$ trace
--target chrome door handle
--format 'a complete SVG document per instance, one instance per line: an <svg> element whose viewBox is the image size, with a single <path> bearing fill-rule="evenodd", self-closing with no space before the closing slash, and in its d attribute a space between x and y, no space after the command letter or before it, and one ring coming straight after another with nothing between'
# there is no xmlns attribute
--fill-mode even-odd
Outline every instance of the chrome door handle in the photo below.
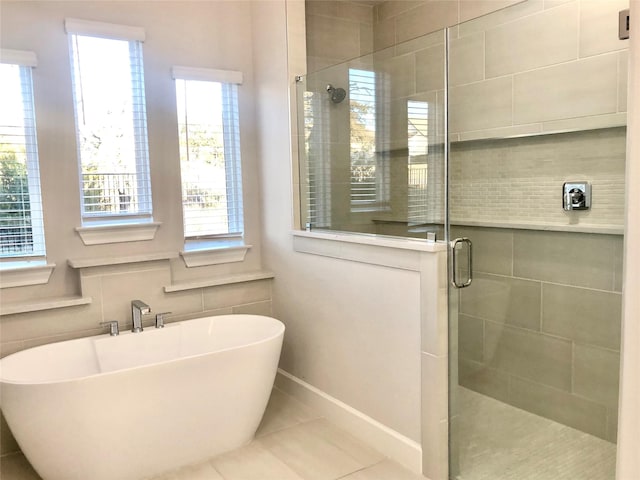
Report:
<svg viewBox="0 0 640 480"><path fill-rule="evenodd" d="M466 237L461 237L451 241L450 245L452 250L451 254L452 260L452 285L456 288L464 288L469 286L472 282L473 275L472 272L473 261L472 250L472 243L470 239ZM468 249L467 261L468 277L464 282L459 281L458 276L458 259L457 261L458 254L456 250L457 245L460 244L467 245Z"/></svg>

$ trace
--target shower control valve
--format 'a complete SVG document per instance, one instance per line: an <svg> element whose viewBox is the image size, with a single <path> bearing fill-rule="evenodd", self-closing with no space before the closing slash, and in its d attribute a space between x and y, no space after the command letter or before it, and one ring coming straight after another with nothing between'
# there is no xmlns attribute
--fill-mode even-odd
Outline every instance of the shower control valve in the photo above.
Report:
<svg viewBox="0 0 640 480"><path fill-rule="evenodd" d="M591 200L591 190L589 182L566 182L563 186L563 207L565 211L582 210L586 210L590 208Z"/></svg>

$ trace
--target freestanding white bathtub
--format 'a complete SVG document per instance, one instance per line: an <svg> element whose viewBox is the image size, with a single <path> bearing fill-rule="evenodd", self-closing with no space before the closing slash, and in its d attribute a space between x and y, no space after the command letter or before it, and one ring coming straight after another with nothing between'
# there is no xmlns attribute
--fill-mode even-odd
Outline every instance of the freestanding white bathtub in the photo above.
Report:
<svg viewBox="0 0 640 480"><path fill-rule="evenodd" d="M274 318L252 315L222 315L169 324L163 329L148 327L141 333L122 332L119 336L102 335L35 347L0 359L0 405L9 425L23 452L44 480L137 480L203 460L219 453L239 447L251 441L264 413L274 382L285 326Z"/></svg>

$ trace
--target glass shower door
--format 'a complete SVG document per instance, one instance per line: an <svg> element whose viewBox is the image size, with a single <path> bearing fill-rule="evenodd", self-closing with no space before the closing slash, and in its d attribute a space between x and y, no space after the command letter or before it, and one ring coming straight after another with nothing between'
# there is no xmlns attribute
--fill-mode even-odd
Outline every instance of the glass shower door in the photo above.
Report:
<svg viewBox="0 0 640 480"><path fill-rule="evenodd" d="M458 287L473 273L473 280L464 288L450 287L450 478L467 480L492 479L615 479L615 466L621 303L625 147L627 42L617 39L617 13L629 2L576 0L552 3L528 1L449 29L448 82L449 150L448 173L449 238L469 238L473 246L473 267L468 269L468 249L459 249L456 268Z"/></svg>

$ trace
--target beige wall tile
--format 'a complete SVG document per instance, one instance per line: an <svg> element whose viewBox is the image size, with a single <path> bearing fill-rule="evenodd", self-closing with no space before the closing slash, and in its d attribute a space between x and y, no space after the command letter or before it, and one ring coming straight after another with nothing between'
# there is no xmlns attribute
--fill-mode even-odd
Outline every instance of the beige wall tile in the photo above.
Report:
<svg viewBox="0 0 640 480"><path fill-rule="evenodd" d="M485 36L482 32L464 37L451 39L450 43L449 58L449 85L458 85L481 81L485 79Z"/></svg>
<svg viewBox="0 0 640 480"><path fill-rule="evenodd" d="M349 1L339 1L337 4L337 11L336 15L341 18L357 21L365 24L372 25L374 17L373 6L365 5Z"/></svg>
<svg viewBox="0 0 640 480"><path fill-rule="evenodd" d="M572 354L570 341L491 322L485 322L485 362L493 368L537 382L569 392L571 388Z"/></svg>
<svg viewBox="0 0 640 480"><path fill-rule="evenodd" d="M461 16L461 24L458 29L458 35L463 36L483 31L501 24L514 21L525 16L530 15L543 10L543 0L529 0L522 2L514 1L510 1L513 5L509 8L502 8L508 6L508 0L498 0L494 2L490 0L485 1L481 0L462 0L460 4Z"/></svg>
<svg viewBox="0 0 640 480"><path fill-rule="evenodd" d="M270 300L271 296L270 281L255 281L243 284L226 285L206 288L203 292L205 310L248 304Z"/></svg>
<svg viewBox="0 0 640 480"><path fill-rule="evenodd" d="M570 339L579 342L616 350L620 350L621 320L621 297L620 293L606 292L544 283L543 288L543 313L542 328L544 332Z"/></svg>
<svg viewBox="0 0 640 480"><path fill-rule="evenodd" d="M629 0L580 0L580 56L585 57L628 48L629 44L629 40L619 40L618 35L618 12L629 7Z"/></svg>
<svg viewBox="0 0 640 480"><path fill-rule="evenodd" d="M617 408L618 400L620 361L620 356L619 352L604 349L587 345L578 344L574 345L574 369L573 392L581 396L612 408Z"/></svg>
<svg viewBox="0 0 640 480"><path fill-rule="evenodd" d="M309 55L322 57L339 58L345 60L356 57L360 55L360 33L359 24L355 22L341 19L336 17L328 17L311 15L307 17L307 51Z"/></svg>
<svg viewBox="0 0 640 480"><path fill-rule="evenodd" d="M628 87L628 70L629 56L628 51L619 52L618 67L618 112L627 112Z"/></svg>
<svg viewBox="0 0 640 480"><path fill-rule="evenodd" d="M438 45L419 51L415 54L416 88L416 92L425 92L439 90L444 88L445 68L445 54L444 45Z"/></svg>
<svg viewBox="0 0 640 480"><path fill-rule="evenodd" d="M400 14L396 18L396 41L401 42L415 38L444 28L457 22L457 11L458 7L457 2L445 0L431 0L418 7Z"/></svg>
<svg viewBox="0 0 640 480"><path fill-rule="evenodd" d="M621 234L614 239L614 285L613 290L618 292L622 291L623 284L623 280L622 276L623 274L624 260L624 238Z"/></svg>
<svg viewBox="0 0 640 480"><path fill-rule="evenodd" d="M450 116L450 130L455 133L473 130L478 130L497 127L508 126L512 124L512 80L509 76L451 88L449 100Z"/></svg>
<svg viewBox="0 0 640 480"><path fill-rule="evenodd" d="M613 443L617 443L618 423L618 418L619 418L617 405L616 407L607 409L607 431L606 440L607 440Z"/></svg>
<svg viewBox="0 0 640 480"><path fill-rule="evenodd" d="M392 99L402 98L407 97L415 93L416 75L416 69L415 60L412 55L404 55L399 57L395 57L383 60L376 64L376 72L380 72L384 74L384 86L389 89L385 93Z"/></svg>
<svg viewBox="0 0 640 480"><path fill-rule="evenodd" d="M458 323L459 355L464 358L478 362L483 362L484 356L484 321L474 317L462 314L458 315Z"/></svg>
<svg viewBox="0 0 640 480"><path fill-rule="evenodd" d="M150 306L153 313L157 313L169 311L178 314L198 311L202 311L202 298L200 290L191 290L165 294L163 288L171 283L169 268L158 270L150 270L102 276L102 283L103 295L108 300L104 302L103 311L105 319L118 321L124 323L131 324L131 309L130 302L135 299L141 300ZM153 322L153 314L144 318L144 326Z"/></svg>
<svg viewBox="0 0 640 480"><path fill-rule="evenodd" d="M464 314L473 316L494 322L535 330L540 330L540 312L541 286L540 282L509 277L489 275L478 273L474 277L472 284L461 291L460 311Z"/></svg>
<svg viewBox="0 0 640 480"><path fill-rule="evenodd" d="M379 50L393 46L396 42L396 33L395 18L389 18L374 24L373 28L374 50Z"/></svg>
<svg viewBox="0 0 640 480"><path fill-rule="evenodd" d="M562 391L515 377L512 377L510 385L510 404L599 437L605 439L606 431L606 408L596 403L583 399Z"/></svg>
<svg viewBox="0 0 640 480"><path fill-rule="evenodd" d="M465 387L503 402L508 402L509 375L506 372L490 368L484 364L459 358L458 362L459 374L459 384Z"/></svg>
<svg viewBox="0 0 640 480"><path fill-rule="evenodd" d="M538 13L510 23L486 30L486 77L490 78L533 69L577 59L578 17L578 5L575 1L564 6Z"/></svg>
<svg viewBox="0 0 640 480"><path fill-rule="evenodd" d="M378 22L381 22L387 19L398 15L408 10L422 6L425 2L425 0L392 0L379 3L379 4L374 7L376 12Z"/></svg>
<svg viewBox="0 0 640 480"><path fill-rule="evenodd" d="M460 22L464 22L490 13L500 9L502 9L518 3L518 0L460 0L459 5L460 3Z"/></svg>
<svg viewBox="0 0 640 480"><path fill-rule="evenodd" d="M41 477L40 477L22 454L18 454L5 457L0 461L0 475L2 478L6 478L10 480L41 480Z"/></svg>
<svg viewBox="0 0 640 480"><path fill-rule="evenodd" d="M321 15L334 17L337 16L338 10L338 5L340 2L336 0L306 0L305 3L305 15Z"/></svg>
<svg viewBox="0 0 640 480"><path fill-rule="evenodd" d="M267 301L259 302L241 305L235 306L233 308L233 314L248 314L259 315L272 316L272 310L271 301L269 300Z"/></svg>
<svg viewBox="0 0 640 480"><path fill-rule="evenodd" d="M575 117L613 113L617 112L617 54L611 54L554 66L514 75L514 123L529 123Z"/></svg>
<svg viewBox="0 0 640 480"><path fill-rule="evenodd" d="M490 273L502 275L511 275L513 270L513 230L508 229L475 227L452 226L452 236L457 237L466 237L471 238L474 258L473 268L475 272Z"/></svg>
<svg viewBox="0 0 640 480"><path fill-rule="evenodd" d="M563 232L521 231L514 231L514 276L605 290L611 290L613 285L613 250L616 236L606 235Z"/></svg>

